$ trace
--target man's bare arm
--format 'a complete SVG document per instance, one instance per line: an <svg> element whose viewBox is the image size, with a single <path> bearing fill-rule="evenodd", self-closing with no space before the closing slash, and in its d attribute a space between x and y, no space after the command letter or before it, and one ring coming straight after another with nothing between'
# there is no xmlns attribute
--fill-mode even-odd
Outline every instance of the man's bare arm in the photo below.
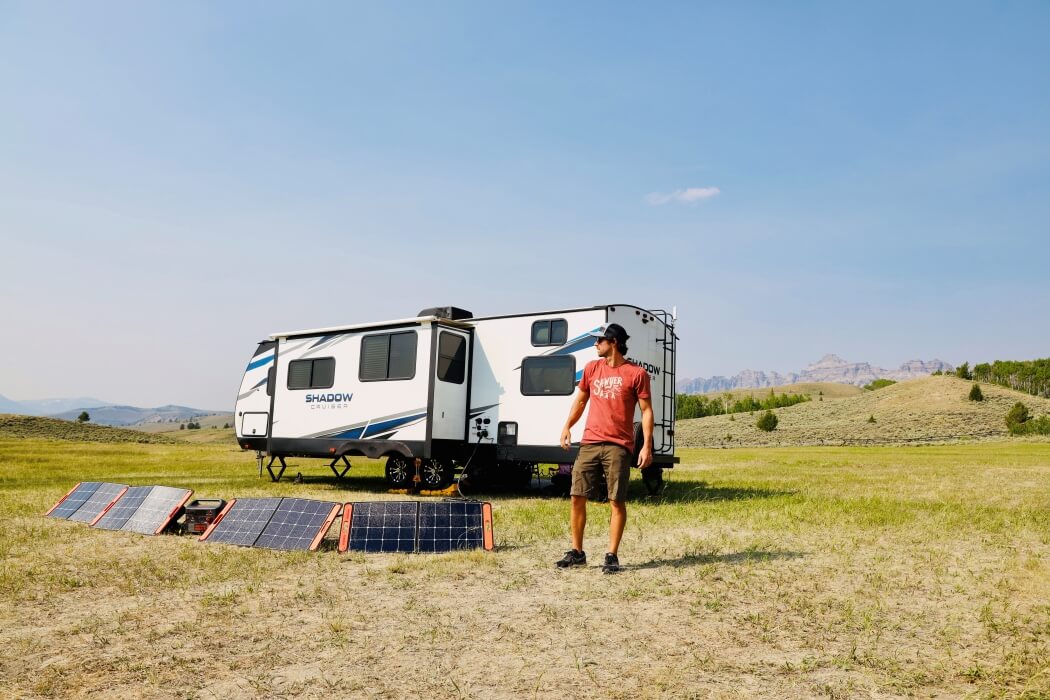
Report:
<svg viewBox="0 0 1050 700"><path fill-rule="evenodd" d="M653 460L653 447L654 413L652 409L651 399L639 398L639 405L641 409L642 415L643 445L640 451L637 464L638 467L644 469L651 465Z"/></svg>
<svg viewBox="0 0 1050 700"><path fill-rule="evenodd" d="M571 448L571 429L580 418L584 410L589 399L589 393L578 389L562 432L561 437L561 446L567 450Z"/></svg>

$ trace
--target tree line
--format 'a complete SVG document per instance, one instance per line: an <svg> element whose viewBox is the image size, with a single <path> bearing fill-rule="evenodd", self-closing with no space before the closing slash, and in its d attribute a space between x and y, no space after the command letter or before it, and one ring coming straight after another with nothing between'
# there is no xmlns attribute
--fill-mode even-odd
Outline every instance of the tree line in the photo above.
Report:
<svg viewBox="0 0 1050 700"><path fill-rule="evenodd" d="M771 389L769 395L760 401L750 394L737 399L731 394L725 394L719 398L696 394L677 394L676 399L676 420L682 420L717 415L740 413L786 407L811 400L810 396L803 394L777 394Z"/></svg>
<svg viewBox="0 0 1050 700"><path fill-rule="evenodd" d="M998 384L1016 390L1043 397L1050 398L1050 358L1023 361L996 361L992 363L982 363L974 366L972 372L972 378L979 381Z"/></svg>

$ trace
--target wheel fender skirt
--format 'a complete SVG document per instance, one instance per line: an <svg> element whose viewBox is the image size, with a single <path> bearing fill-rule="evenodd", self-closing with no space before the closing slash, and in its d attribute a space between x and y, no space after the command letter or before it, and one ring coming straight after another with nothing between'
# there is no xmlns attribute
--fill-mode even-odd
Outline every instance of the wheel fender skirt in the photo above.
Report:
<svg viewBox="0 0 1050 700"><path fill-rule="evenodd" d="M332 454L337 457L345 455L363 455L369 458L376 459L384 455L395 453L409 458L413 456L411 449L404 442L389 440L346 440L339 443Z"/></svg>

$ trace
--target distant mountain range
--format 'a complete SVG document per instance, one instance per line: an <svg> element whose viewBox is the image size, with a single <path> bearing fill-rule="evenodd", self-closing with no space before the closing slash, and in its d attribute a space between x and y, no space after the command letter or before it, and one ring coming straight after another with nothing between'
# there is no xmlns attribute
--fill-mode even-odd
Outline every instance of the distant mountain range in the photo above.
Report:
<svg viewBox="0 0 1050 700"><path fill-rule="evenodd" d="M37 416L46 416L68 420L75 420L83 410L88 412L92 423L115 426L129 426L153 423L180 422L210 415L219 415L231 412L199 409L181 406L169 405L152 408L141 408L132 406L116 405L91 398L66 398L22 401L15 401L0 395L0 413L10 413Z"/></svg>
<svg viewBox="0 0 1050 700"><path fill-rule="evenodd" d="M803 382L825 382L849 384L862 386L878 379L901 381L929 375L936 371L953 372L954 366L937 359L928 361L912 360L904 363L898 369L892 370L875 367L866 362L849 362L833 354L829 354L797 373L782 374L775 372L745 370L732 377L716 376L709 378L684 378L678 381L676 388L679 393L693 394L727 390L772 387Z"/></svg>

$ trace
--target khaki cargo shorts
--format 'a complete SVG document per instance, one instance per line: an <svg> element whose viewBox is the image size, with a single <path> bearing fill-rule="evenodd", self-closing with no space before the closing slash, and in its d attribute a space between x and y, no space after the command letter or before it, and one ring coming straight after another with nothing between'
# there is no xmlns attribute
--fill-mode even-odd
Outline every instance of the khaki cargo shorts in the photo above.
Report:
<svg viewBox="0 0 1050 700"><path fill-rule="evenodd" d="M596 499L600 497L600 488L603 483L608 486L608 499L618 501L625 501L627 497L628 485L632 463L632 454L623 446L612 443L581 444L573 469L570 495Z"/></svg>

